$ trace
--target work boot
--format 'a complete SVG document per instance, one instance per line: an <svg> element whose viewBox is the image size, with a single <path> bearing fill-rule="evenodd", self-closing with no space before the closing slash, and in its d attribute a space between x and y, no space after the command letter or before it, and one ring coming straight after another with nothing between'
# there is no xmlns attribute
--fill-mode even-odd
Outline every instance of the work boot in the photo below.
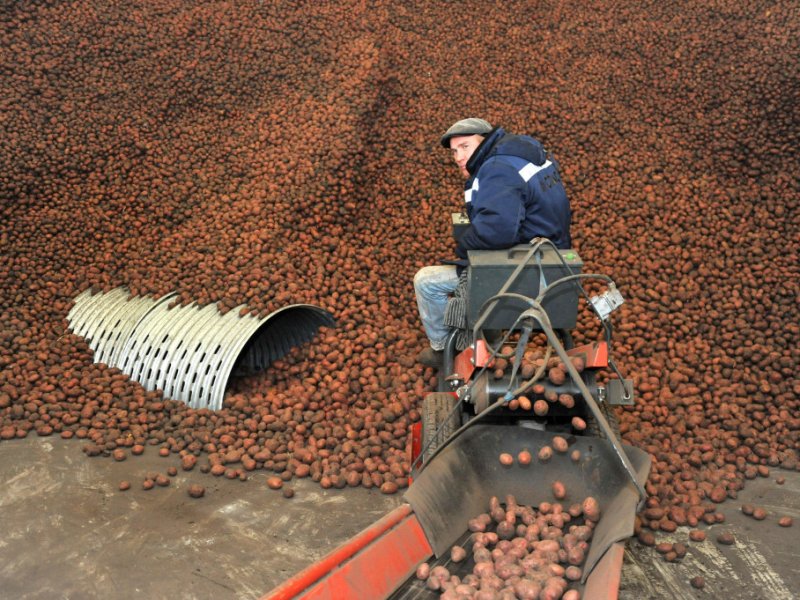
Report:
<svg viewBox="0 0 800 600"><path fill-rule="evenodd" d="M418 354L417 361L422 365L438 369L442 367L443 357L443 351L437 351L430 347L427 347Z"/></svg>

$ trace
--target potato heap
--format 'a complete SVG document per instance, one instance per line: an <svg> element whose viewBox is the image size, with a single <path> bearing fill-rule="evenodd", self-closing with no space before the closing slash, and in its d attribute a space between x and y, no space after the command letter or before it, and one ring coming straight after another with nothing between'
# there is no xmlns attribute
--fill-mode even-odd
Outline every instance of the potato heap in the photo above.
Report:
<svg viewBox="0 0 800 600"><path fill-rule="evenodd" d="M595 526L600 517L600 508L596 499L590 496L581 502L566 506L560 503L542 502L537 506L519 505L514 496L508 495L503 505L495 495L490 499L487 511L469 521L469 530L473 532L467 544L471 551L469 565L472 570L462 577L451 573L468 556L465 547L457 545L452 547L449 557L451 562L432 566L421 562L416 571L417 578L425 581L425 586L429 589L442 592L440 598L510 599L535 600L553 599L578 600L581 594L575 587L582 577L582 569Z"/></svg>
<svg viewBox="0 0 800 600"><path fill-rule="evenodd" d="M22 438L32 432L81 438L89 455L148 445L195 457L209 470L269 469L286 478L312 476L325 486L366 485L393 491L406 482L405 436L433 374L413 362L424 342L410 283L417 268L452 256L447 214L459 209L461 179L437 138L454 120L473 115L541 139L557 159L572 202L574 244L589 270L612 275L627 301L617 316L615 355L625 374L637 379L638 404L620 414L623 436L654 455L644 526L667 529L696 517L775 465L796 468L798 440L798 220L797 150L799 142L797 86L800 28L793 2L653 5L614 2L536 7L521 2L406 5L394 2L190 4L174 0L129 4L39 1L14 4L0 14L3 76L0 152L0 439ZM85 342L66 332L65 316L78 292L128 286L133 295L179 294L180 303L216 304L224 311L243 303L262 315L290 303L311 302L329 309L340 323L263 374L232 385L224 409L213 414L162 398L93 360ZM597 338L597 322L584 313L577 341Z"/></svg>

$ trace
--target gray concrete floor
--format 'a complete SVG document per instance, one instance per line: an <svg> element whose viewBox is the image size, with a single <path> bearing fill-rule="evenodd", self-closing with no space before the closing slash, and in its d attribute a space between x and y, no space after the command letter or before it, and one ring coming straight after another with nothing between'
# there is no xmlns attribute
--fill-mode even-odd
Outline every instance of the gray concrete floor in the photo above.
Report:
<svg viewBox="0 0 800 600"><path fill-rule="evenodd" d="M311 481L292 481L297 495L290 500L265 486L265 473L255 473L247 483L180 470L168 487L141 490L141 483L147 473L164 472L170 464L179 467L177 457L160 458L153 446L142 455L119 463L107 458L87 458L81 451L82 442L33 437L0 444L0 598L22 599L169 598L216 599L257 598L399 505L403 498L363 489L323 490ZM631 540L627 549L620 600L720 598L731 600L764 598L770 600L796 598L800 585L798 530L800 526L800 473L774 471L769 478L751 481L738 500L720 505L727 522L707 528L707 541L689 544L689 554L679 563L666 563L656 551ZM744 501L765 507L770 513L767 520L758 522L741 514L739 508ZM715 541L717 531L731 530L737 539L735 546L720 546ZM206 497L197 500L189 498L186 491L191 482L206 486ZM659 541L688 541L688 528L659 536ZM706 588L695 591L688 583L695 574L705 576ZM797 522L791 529L777 526L777 517L791 515ZM130 480L133 488L123 493L117 489L121 480ZM787 478L783 487L774 482L779 474Z"/></svg>
<svg viewBox="0 0 800 600"><path fill-rule="evenodd" d="M634 539L628 542L623 569L620 600L683 600L706 599L745 600L792 600L800 597L800 473L773 469L768 477L749 481L737 499L719 505L719 510L725 517L725 522L702 528L708 534L704 542L688 541L689 528L680 528L673 534L657 534L657 542L682 542L688 546L687 555L678 563L668 563L652 548L644 546ZM767 519L758 522L740 511L744 502L767 509ZM731 532L736 540L734 545L726 546L716 542L720 532ZM692 588L689 582L694 576L703 576L706 586L700 590ZM794 518L793 527L780 527L777 521L782 515ZM787 479L782 486L775 483L779 475Z"/></svg>
<svg viewBox="0 0 800 600"><path fill-rule="evenodd" d="M216 599L257 598L325 554L400 504L403 498L361 488L324 490L310 480L291 482L297 494L290 500L265 485L265 473L255 473L247 483L194 472L182 472L177 457L159 458L155 447L147 447L145 454L118 463L109 458L88 458L81 452L82 442L33 437L0 444L0 598L43 599L212 598ZM140 485L148 472L165 473L170 464L180 469L169 485L144 491ZM191 482L206 486L206 496L192 500L186 492ZM130 480L132 488L122 493L117 487L122 480Z"/></svg>

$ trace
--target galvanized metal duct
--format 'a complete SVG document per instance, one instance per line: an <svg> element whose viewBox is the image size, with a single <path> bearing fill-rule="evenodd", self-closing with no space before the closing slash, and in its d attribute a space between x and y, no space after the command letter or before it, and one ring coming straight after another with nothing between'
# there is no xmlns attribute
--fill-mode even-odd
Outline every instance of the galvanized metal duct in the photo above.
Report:
<svg viewBox="0 0 800 600"><path fill-rule="evenodd" d="M128 298L128 289L118 288L106 293L92 295L88 290L75 298L75 305L67 316L72 332L86 338L95 355L95 360L120 369L148 390L162 390L166 397L182 401L194 408L220 409L230 374L249 374L263 370L274 361L286 355L291 349L312 339L321 326L335 326L335 321L329 312L315 305L299 304L284 307L263 318L258 318L251 315L239 316L239 307L221 315L215 305L168 308L174 293L157 299L146 297Z"/></svg>

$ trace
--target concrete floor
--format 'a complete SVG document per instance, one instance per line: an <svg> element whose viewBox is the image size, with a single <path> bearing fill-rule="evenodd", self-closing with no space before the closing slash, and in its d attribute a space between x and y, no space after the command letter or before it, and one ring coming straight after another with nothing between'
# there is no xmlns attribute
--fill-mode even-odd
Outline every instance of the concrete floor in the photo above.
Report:
<svg viewBox="0 0 800 600"><path fill-rule="evenodd" d="M152 446L142 455L122 462L85 456L78 441L33 437L0 444L0 597L21 599L168 598L216 599L257 598L400 504L403 498L363 489L323 490L311 481L292 481L297 495L290 500L265 486L265 473L255 473L248 483L179 470L169 486L143 491L140 484L148 472L165 473L169 465L179 466L177 457L160 458ZM720 506L727 523L707 528L708 540L689 544L689 552L680 564L666 563L655 550L630 541L623 570L621 600L721 598L728 600L763 598L772 600L795 598L800 587L797 534L800 523L800 472L783 473L787 483L777 486L775 470L769 478L751 481L738 500ZM759 523L739 511L743 501L763 506L770 512L768 519ZM717 531L732 530L737 544L726 548L715 543ZM189 498L186 491L191 482L206 486L206 497L197 500ZM687 541L689 529L680 529L675 534L659 536L659 541ZM790 529L777 526L777 515L791 515L797 523ZM694 575L705 576L705 590L695 590L687 583ZM122 479L132 482L131 490L120 492L117 486Z"/></svg>
<svg viewBox="0 0 800 600"><path fill-rule="evenodd" d="M195 471L182 472L177 457L160 458L155 448L148 446L144 454L118 463L109 458L89 458L82 454L80 441L33 437L0 444L0 598L33 599L156 598L218 599L257 598L402 503L401 495L389 496L365 488L324 490L310 480L291 482L297 494L291 500L265 486L265 473L255 473L249 482L231 481ZM140 485L148 472L165 473L170 464L180 469L169 485L144 491ZM192 482L206 486L206 495L200 499L190 499L186 490ZM122 493L117 487L122 479L131 481L131 489Z"/></svg>
<svg viewBox="0 0 800 600"><path fill-rule="evenodd" d="M620 600L690 600L699 599L752 600L792 600L800 597L800 473L773 469L769 477L749 481L737 499L721 504L718 509L725 517L725 522L702 528L708 534L704 542L688 542L689 527L680 528L673 534L658 534L657 542L682 542L688 546L687 555L678 563L668 563L652 548L644 546L634 539L628 542L623 569ZM767 509L767 519L758 522L740 511L744 502ZM736 541L732 546L720 545L716 540L720 532L732 532ZM691 587L689 580L698 575L705 579L705 587L699 590ZM793 527L780 527L777 521L782 515L794 518ZM775 482L780 475L786 480L782 486Z"/></svg>

